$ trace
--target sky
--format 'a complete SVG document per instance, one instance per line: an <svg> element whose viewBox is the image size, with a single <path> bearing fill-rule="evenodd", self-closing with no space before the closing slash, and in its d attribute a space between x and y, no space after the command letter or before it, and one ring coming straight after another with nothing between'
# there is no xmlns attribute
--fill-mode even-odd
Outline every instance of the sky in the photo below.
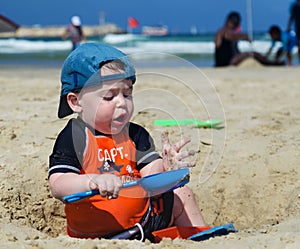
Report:
<svg viewBox="0 0 300 249"><path fill-rule="evenodd" d="M18 24L22 26L43 25L41 26L62 25L67 25L73 15L80 15L83 25L95 25L99 24L99 12L105 13L105 19L106 23L113 23L126 30L128 17L135 17L139 22L141 27L147 25L163 24L168 26L171 32L189 32L192 27L196 28L198 32L214 32L223 25L226 15L231 11L239 11L242 17L242 29L245 31L267 31L271 25L276 24L285 30L288 20L290 3L296 0L189 0L152 0L150 1L140 0L53 0L49 1L45 0L0 0L0 13ZM251 11L249 12L249 5L252 5ZM252 12L252 16L248 14Z"/></svg>

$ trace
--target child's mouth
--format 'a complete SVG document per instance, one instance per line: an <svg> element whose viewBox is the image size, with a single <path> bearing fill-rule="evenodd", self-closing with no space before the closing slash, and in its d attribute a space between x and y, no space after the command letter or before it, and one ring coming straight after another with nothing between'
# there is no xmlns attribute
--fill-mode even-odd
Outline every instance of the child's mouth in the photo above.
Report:
<svg viewBox="0 0 300 249"><path fill-rule="evenodd" d="M114 119L115 124L116 123L123 124L125 122L126 118L126 117L127 116L124 115L120 116Z"/></svg>

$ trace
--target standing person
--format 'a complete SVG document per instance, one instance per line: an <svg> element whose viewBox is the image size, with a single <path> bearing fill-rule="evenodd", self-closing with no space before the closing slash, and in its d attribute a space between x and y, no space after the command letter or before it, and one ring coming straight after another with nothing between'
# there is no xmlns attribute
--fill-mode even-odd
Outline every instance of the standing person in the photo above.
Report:
<svg viewBox="0 0 300 249"><path fill-rule="evenodd" d="M282 63L278 63L273 61L268 60L266 57L256 52L241 52L238 47L238 41L245 40L251 42L251 40L248 35L249 34L241 33L240 31L241 15L237 12L233 11L228 14L226 18L225 25L216 32L214 43L215 41L215 66L218 67L234 65L237 65L246 59L252 57L262 64L265 65L282 65Z"/></svg>
<svg viewBox="0 0 300 249"><path fill-rule="evenodd" d="M297 39L298 53L298 59L300 64L300 0L297 0L293 2L290 8L290 16L288 21L287 30L287 31L291 31L292 27L292 23L294 22L295 26L295 31Z"/></svg>
<svg viewBox="0 0 300 249"><path fill-rule="evenodd" d="M79 117L70 119L66 126L57 137L50 159L49 168L49 184L53 196L59 199L66 195L91 190L99 190L100 194L76 203L66 203L65 208L67 223L67 231L70 236L81 238L106 238L130 228L137 224L144 224L142 231L147 239L153 240L152 231L162 229L174 224L181 226L203 226L204 222L191 190L185 186L158 196L150 198L135 191L134 195L126 196L121 188L123 181L131 181L151 174L170 170L173 166L188 167L196 165L184 160L192 153L180 151L190 140L184 140L173 146L169 142L168 137L164 135L162 157L157 153L151 136L144 128L137 124L130 122L133 112L133 87L136 80L135 69L124 53L108 45L93 43L87 43L80 46L69 55L63 65L61 76L61 94L58 115L60 119L76 112Z"/></svg>
<svg viewBox="0 0 300 249"><path fill-rule="evenodd" d="M269 57L271 53L275 46L276 42L281 42L282 46L276 51L275 58L275 62L281 63L280 62L280 58L284 55L286 55L287 61L287 65L291 66L292 64L292 52L293 48L297 45L297 40L295 36L295 35L290 32L284 31L282 31L280 27L276 25L272 25L269 30L269 34L272 40L272 43L267 53L266 52L266 57Z"/></svg>
<svg viewBox="0 0 300 249"><path fill-rule="evenodd" d="M81 43L81 42L85 40L85 37L82 29L80 17L78 16L73 16L71 19L71 25L68 26L62 36L62 39L67 40L69 37L72 43L72 50L76 49Z"/></svg>

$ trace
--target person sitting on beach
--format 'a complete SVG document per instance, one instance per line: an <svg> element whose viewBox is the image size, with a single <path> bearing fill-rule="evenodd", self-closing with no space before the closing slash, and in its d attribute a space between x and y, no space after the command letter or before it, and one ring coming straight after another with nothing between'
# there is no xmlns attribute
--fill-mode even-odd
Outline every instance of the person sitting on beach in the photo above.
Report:
<svg viewBox="0 0 300 249"><path fill-rule="evenodd" d="M232 12L227 15L225 25L219 30L218 30L215 36L215 65L216 67L232 65L236 65L244 59L249 57L248 53L241 53L238 48L238 42L240 39L250 41L250 39L248 35L240 32L240 24L241 18L239 12Z"/></svg>
<svg viewBox="0 0 300 249"><path fill-rule="evenodd" d="M285 54L286 54L287 60L287 65L291 66L292 64L292 52L293 48L297 45L297 41L296 37L292 32L282 31L280 27L276 25L272 25L269 30L269 34L272 40L272 43L267 53L266 52L266 57L269 57L276 44L276 42L281 42L282 45L278 49L276 52L275 57L275 62L281 63L280 58Z"/></svg>
<svg viewBox="0 0 300 249"><path fill-rule="evenodd" d="M237 65L246 59L252 57L262 64L265 65L278 65L283 63L279 63L272 61L268 60L266 57L256 52L241 52L238 47L238 41L243 40L247 41L252 42L248 34L240 32L240 28L241 18L240 13L233 11L228 14L226 19L225 24L222 28L218 30L215 36L215 66L218 67L234 65Z"/></svg>
<svg viewBox="0 0 300 249"><path fill-rule="evenodd" d="M79 16L73 16L71 19L71 25L68 26L62 36L62 39L65 40L69 38L71 38L70 39L72 43L72 50L76 49L85 39L85 38L81 25L81 21Z"/></svg>
<svg viewBox="0 0 300 249"><path fill-rule="evenodd" d="M192 190L186 186L164 193L160 196L150 197L135 192L133 197L124 196L121 191L122 181L130 181L156 173L170 170L175 166L180 168L196 166L194 163L183 160L192 154L188 151L180 151L190 140L186 138L174 145L169 144L168 136L164 134L162 157L157 153L152 137L144 128L137 124L130 122L133 112L133 87L136 80L135 69L125 54L119 50L108 45L96 43L85 43L80 46L67 57L62 68L61 77L61 91L58 117L63 118L73 113L77 113L77 118L70 119L65 127L58 136L49 159L49 182L52 195L61 200L63 196L90 190L99 190L100 194L76 203L65 203L65 209L68 235L79 238L107 238L132 227L137 223L144 223L143 230L146 238L153 242L152 231L162 229L172 225L185 226L204 226L204 221L202 215L196 203ZM128 239L134 239L136 235Z"/></svg>

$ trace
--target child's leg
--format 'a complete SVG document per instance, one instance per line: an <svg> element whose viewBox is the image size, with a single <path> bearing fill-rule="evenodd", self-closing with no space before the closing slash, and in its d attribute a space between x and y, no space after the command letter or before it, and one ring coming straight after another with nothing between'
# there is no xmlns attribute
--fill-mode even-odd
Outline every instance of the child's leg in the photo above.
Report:
<svg viewBox="0 0 300 249"><path fill-rule="evenodd" d="M191 189L186 186L182 187L175 190L174 189L174 194L173 219L173 224L179 226L204 226L205 224L204 220L194 197L194 194Z"/></svg>
<svg viewBox="0 0 300 249"><path fill-rule="evenodd" d="M281 49L280 47L276 53L275 60L278 61L279 61L280 57L282 56L284 51L283 52L283 47L281 47Z"/></svg>

